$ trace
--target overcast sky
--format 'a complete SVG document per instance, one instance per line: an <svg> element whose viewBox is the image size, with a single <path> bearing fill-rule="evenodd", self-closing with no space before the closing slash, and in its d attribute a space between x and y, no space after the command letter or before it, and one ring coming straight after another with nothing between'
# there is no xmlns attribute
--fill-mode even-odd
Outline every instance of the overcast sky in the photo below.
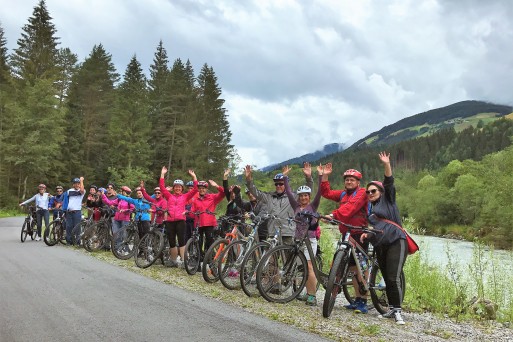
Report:
<svg viewBox="0 0 513 342"><path fill-rule="evenodd" d="M513 1L451 0L399 0L395 1L335 0L294 1L290 0L219 1L201 0L45 0L60 39L60 47L69 47L83 61L95 44L101 43L112 56L119 73L123 74L131 57L135 54L147 74L158 44L161 39L172 63L176 58L191 61L197 74L204 63L211 65L218 76L233 136L232 141L243 161L261 167L320 149L323 145L334 142L350 144L372 132L405 117L431 109L470 99L513 105ZM0 20L11 53L38 0L0 0Z"/></svg>

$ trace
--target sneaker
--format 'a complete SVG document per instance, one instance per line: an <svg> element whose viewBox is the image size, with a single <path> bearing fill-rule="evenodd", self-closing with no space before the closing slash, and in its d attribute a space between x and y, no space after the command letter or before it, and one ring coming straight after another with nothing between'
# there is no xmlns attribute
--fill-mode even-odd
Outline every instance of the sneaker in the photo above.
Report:
<svg viewBox="0 0 513 342"><path fill-rule="evenodd" d="M239 276L239 272L235 269L230 269L228 273L228 277L231 278L238 278Z"/></svg>
<svg viewBox="0 0 513 342"><path fill-rule="evenodd" d="M38 235L35 239L35 241L40 241L41 239L40 235L39 237Z"/></svg>
<svg viewBox="0 0 513 342"><path fill-rule="evenodd" d="M356 304L356 308L354 310L355 313L359 313L364 314L368 313L367 299L360 299L360 301Z"/></svg>
<svg viewBox="0 0 513 342"><path fill-rule="evenodd" d="M377 316L380 318L389 318L387 319L393 318L395 319L397 324L404 324L404 320L402 318L401 313L401 309L390 307L388 312L387 312L384 314Z"/></svg>
<svg viewBox="0 0 513 342"><path fill-rule="evenodd" d="M344 306L344 308L348 309L349 310L354 310L356 309L358 304L361 299L361 298L358 297L353 301L354 302Z"/></svg>
<svg viewBox="0 0 513 342"><path fill-rule="evenodd" d="M316 296L312 295L308 295L307 299L306 300L305 304L311 306L317 306L317 301Z"/></svg>
<svg viewBox="0 0 513 342"><path fill-rule="evenodd" d="M302 294L298 294L296 297L297 300L302 301L307 301L308 297L308 294L306 293Z"/></svg>
<svg viewBox="0 0 513 342"><path fill-rule="evenodd" d="M403 319L401 314L401 310L395 310L394 315L395 323L400 325L404 325L405 323Z"/></svg>
<svg viewBox="0 0 513 342"><path fill-rule="evenodd" d="M171 260L170 262L169 260L169 267L173 268L177 268L178 266L178 262L176 261Z"/></svg>

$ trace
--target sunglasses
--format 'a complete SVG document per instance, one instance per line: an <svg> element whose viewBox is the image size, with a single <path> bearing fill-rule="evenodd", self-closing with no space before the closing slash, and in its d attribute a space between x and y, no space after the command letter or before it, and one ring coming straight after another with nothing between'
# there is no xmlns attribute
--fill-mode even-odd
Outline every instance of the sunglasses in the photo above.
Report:
<svg viewBox="0 0 513 342"><path fill-rule="evenodd" d="M155 194L161 194L161 192L155 192Z"/></svg>
<svg viewBox="0 0 513 342"><path fill-rule="evenodd" d="M284 186L284 183L275 183L275 186Z"/></svg>
<svg viewBox="0 0 513 342"><path fill-rule="evenodd" d="M367 195L372 194L374 194L379 191L376 189L370 189L372 190L367 190L366 193Z"/></svg>

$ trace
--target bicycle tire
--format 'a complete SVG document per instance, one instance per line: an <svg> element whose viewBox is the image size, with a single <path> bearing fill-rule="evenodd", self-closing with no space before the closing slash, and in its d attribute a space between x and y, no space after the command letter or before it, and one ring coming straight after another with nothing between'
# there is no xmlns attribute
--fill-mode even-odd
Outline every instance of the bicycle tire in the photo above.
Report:
<svg viewBox="0 0 513 342"><path fill-rule="evenodd" d="M108 226L106 222L102 221L99 221L91 225L87 233L88 234L84 233L83 242L84 247L87 251L91 252L95 252L100 250L104 248L109 241L109 237Z"/></svg>
<svg viewBox="0 0 513 342"><path fill-rule="evenodd" d="M308 267L306 258L302 251L297 250L296 246L282 245L278 245L267 252L262 258L258 266L256 279L258 288L261 295L269 302L284 303L292 301L305 287L308 275Z"/></svg>
<svg viewBox="0 0 513 342"><path fill-rule="evenodd" d="M35 240L35 239L37 236L37 229L36 224L38 224L34 221L32 221L30 225L31 227L30 226L31 236L30 234L31 240Z"/></svg>
<svg viewBox="0 0 513 342"><path fill-rule="evenodd" d="M115 257L121 260L127 260L133 257L137 248L139 241L139 237L137 227L133 226L129 224L129 225L123 227L116 232L111 239L111 251Z"/></svg>
<svg viewBox="0 0 513 342"><path fill-rule="evenodd" d="M45 231L43 235L43 239L46 245L51 246L53 246L59 242L59 239L57 235L58 233L59 225L61 225L61 223L57 221L54 221L49 224L49 227L45 229Z"/></svg>
<svg viewBox="0 0 513 342"><path fill-rule="evenodd" d="M241 287L245 294L249 297L255 297L260 296L257 286L256 281L256 271L259 263L262 257L270 248L270 242L264 241L260 242L249 249L244 258L241 266L240 275L240 279Z"/></svg>
<svg viewBox="0 0 513 342"><path fill-rule="evenodd" d="M200 263L201 252L199 246L199 241L197 237L191 237L187 242L185 247L184 256L184 267L186 271L189 275L195 275L198 270Z"/></svg>
<svg viewBox="0 0 513 342"><path fill-rule="evenodd" d="M240 273L242 262L247 251L247 241L243 240L237 240L230 243L224 250L218 261L219 280L228 290L235 290L241 288Z"/></svg>
<svg viewBox="0 0 513 342"><path fill-rule="evenodd" d="M163 234L160 232L154 230L147 233L142 237L137 246L135 254L135 263L138 267L142 268L146 268L152 266L158 258L162 252L164 241Z"/></svg>
<svg viewBox="0 0 513 342"><path fill-rule="evenodd" d="M25 242L28 234L27 225L27 220L25 220L22 226L21 233L21 241L22 243Z"/></svg>
<svg viewBox="0 0 513 342"><path fill-rule="evenodd" d="M338 251L335 256L329 275L323 304L323 317L328 318L331 314L335 304L336 298L341 291L342 283L341 284L342 279L347 279L347 275L349 264L349 256L347 251Z"/></svg>
<svg viewBox="0 0 513 342"><path fill-rule="evenodd" d="M379 284L382 279L382 275L379 267L376 262L372 267L369 283L369 288L372 302L375 308L380 314L384 314L389 311L389 305L388 298L386 292L386 287L379 287L375 284ZM403 290L402 293L402 299L404 299L405 289L405 277L402 269L400 277L401 285Z"/></svg>
<svg viewBox="0 0 513 342"><path fill-rule="evenodd" d="M230 242L229 240L225 239L218 239L211 245L205 254L203 261L202 268L202 275L205 281L209 283L213 283L219 280L218 265L218 261L221 254L224 249Z"/></svg>
<svg viewBox="0 0 513 342"><path fill-rule="evenodd" d="M76 224L73 228L71 232L71 236L70 238L72 245L74 245L78 247L83 246L85 247L87 239L85 238L83 239L84 235L86 234L86 230L90 229L91 225L88 225L87 222L82 220L82 221Z"/></svg>

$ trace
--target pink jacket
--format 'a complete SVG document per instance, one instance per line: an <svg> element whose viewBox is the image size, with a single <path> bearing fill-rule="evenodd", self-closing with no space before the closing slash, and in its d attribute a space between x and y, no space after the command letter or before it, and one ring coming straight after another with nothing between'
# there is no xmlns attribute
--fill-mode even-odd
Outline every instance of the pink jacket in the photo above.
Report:
<svg viewBox="0 0 513 342"><path fill-rule="evenodd" d="M211 194L209 193L202 197L195 198L192 204L191 212L203 211L207 210L211 212L215 212L217 204L221 202L225 196L223 187L218 186L218 194ZM199 227L217 226L217 223L215 215L204 213L199 215ZM198 217L194 216L196 227Z"/></svg>
<svg viewBox="0 0 513 342"><path fill-rule="evenodd" d="M111 200L109 200L105 194L102 194L102 201L106 204L117 208L117 211L115 213L114 220L119 221L130 221L131 212L135 209L134 205L127 202L123 200L119 200L118 198Z"/></svg>
<svg viewBox="0 0 513 342"><path fill-rule="evenodd" d="M164 210L164 211L157 211L156 223L159 224L163 223L165 216L165 210L167 209L167 204L166 200L162 197L161 198L157 200L158 199L152 197L146 192L145 188L142 188L143 197L149 202L154 204L156 206ZM153 222L154 217L155 213L153 210L151 213L151 221ZM154 210L154 208L151 209Z"/></svg>
<svg viewBox="0 0 513 342"><path fill-rule="evenodd" d="M193 181L193 189L186 193L179 195L170 193L166 188L164 178L160 178L159 186L163 195L166 199L167 203L167 210L168 214L167 221L176 221L185 220L186 218L184 214L185 210L185 206L194 196L198 192L197 181Z"/></svg>

